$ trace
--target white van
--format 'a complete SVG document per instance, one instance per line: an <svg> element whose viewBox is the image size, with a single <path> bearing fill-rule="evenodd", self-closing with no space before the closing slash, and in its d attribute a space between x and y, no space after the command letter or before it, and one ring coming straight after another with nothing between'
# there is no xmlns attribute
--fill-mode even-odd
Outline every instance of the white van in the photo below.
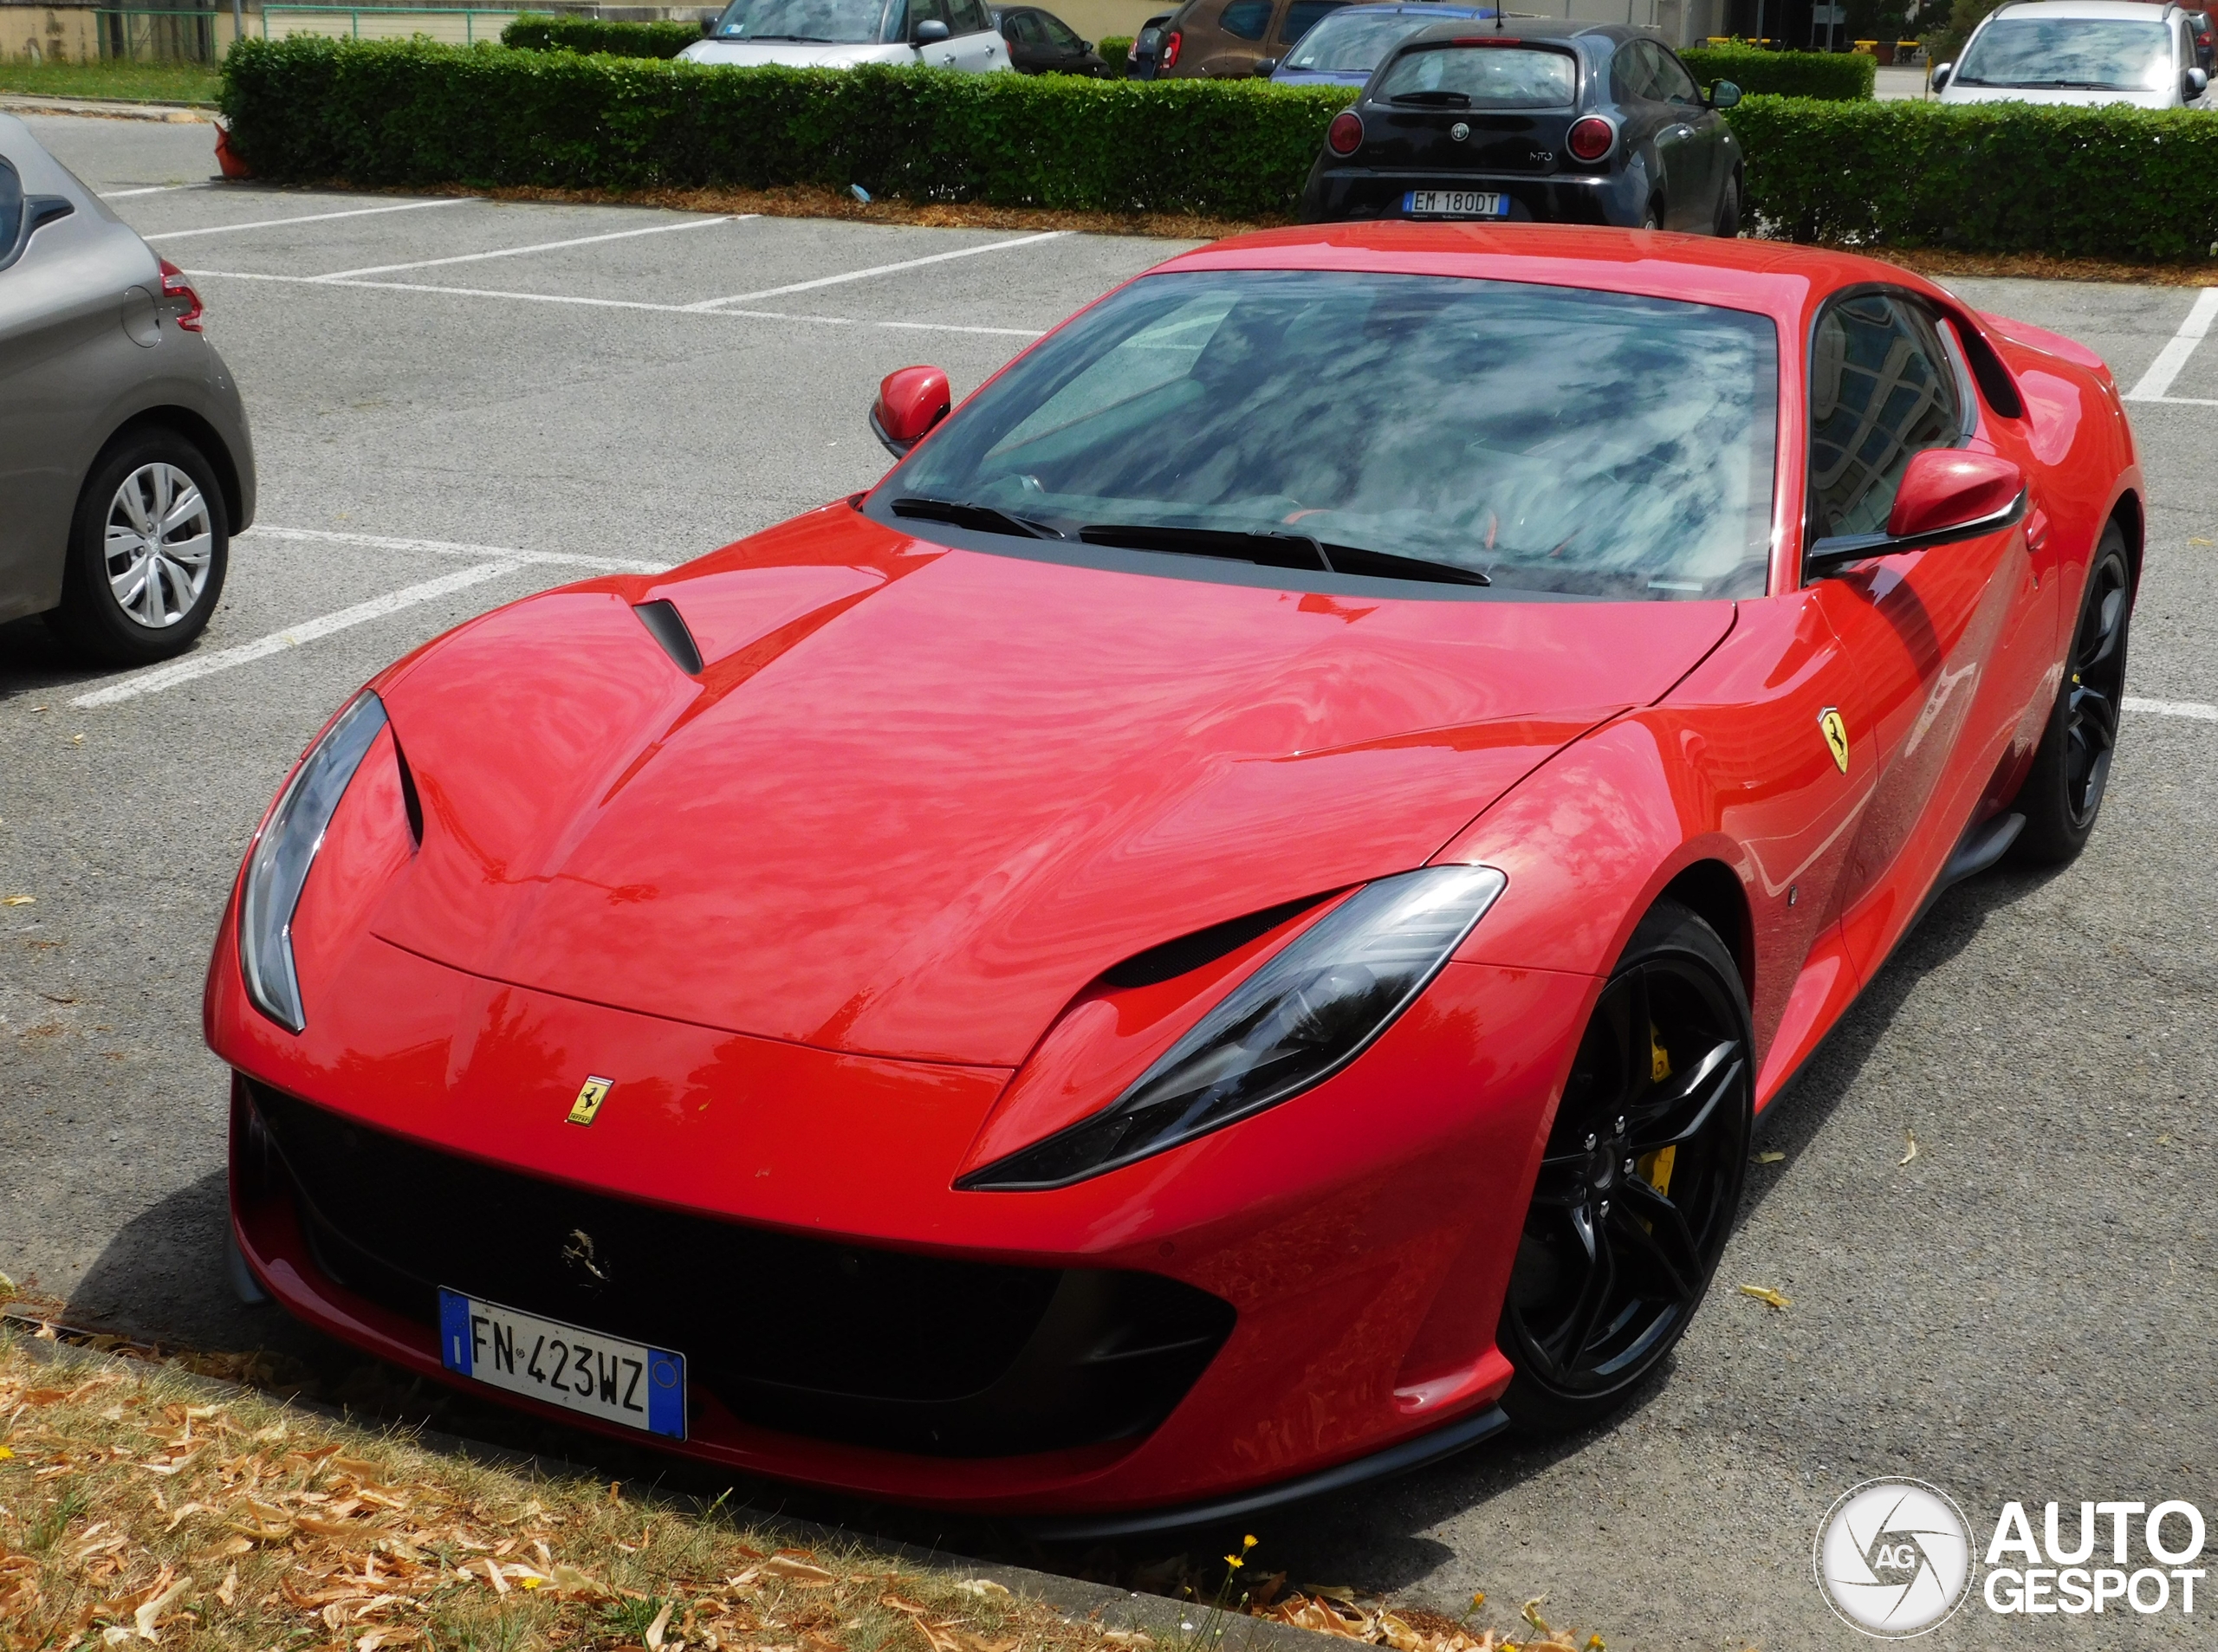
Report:
<svg viewBox="0 0 2218 1652"><path fill-rule="evenodd" d="M1942 103L1956 104L2008 100L2049 104L2093 105L2123 102L2146 108L2207 107L2208 75L2197 64L2195 40L2186 11L2176 5L2142 0L2032 0L1999 7L1979 24L1956 62L1936 67L1930 80Z"/></svg>
<svg viewBox="0 0 2218 1652"><path fill-rule="evenodd" d="M1008 49L989 13L986 0L732 0L707 37L681 52L682 60L705 64L845 68L867 63L926 65L971 72L1006 71L1011 68Z"/></svg>

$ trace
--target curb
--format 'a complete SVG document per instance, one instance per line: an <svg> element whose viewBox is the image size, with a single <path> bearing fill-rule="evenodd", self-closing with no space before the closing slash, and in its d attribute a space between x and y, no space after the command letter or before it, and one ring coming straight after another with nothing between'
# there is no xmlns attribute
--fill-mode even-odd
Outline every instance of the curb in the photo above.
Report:
<svg viewBox="0 0 2218 1652"><path fill-rule="evenodd" d="M211 107L83 98L44 97L30 94L0 94L0 110L15 114L63 114L183 124L208 124L217 120L217 111Z"/></svg>
<svg viewBox="0 0 2218 1652"><path fill-rule="evenodd" d="M1216 1635L1207 1635L1205 1607L1009 1564L976 1560L956 1552L877 1538L867 1532L788 1517L753 1505L737 1502L725 1506L747 1513L761 1526L801 1541L829 1547L850 1543L915 1565L996 1581L1015 1594L1055 1608L1073 1622L1094 1622L1104 1629L1143 1630L1167 1646L1207 1647L1207 1652L1313 1652L1320 1642L1337 1638L1270 1620L1226 1615ZM158 1360L133 1359L41 1338L23 1330L17 1320L0 1325L0 1343L14 1342L36 1361L61 1368L143 1375L154 1370L192 1390L218 1397L251 1396L344 1426L366 1426L341 1408L302 1398L281 1400L246 1385L193 1373ZM409 1428L406 1439L425 1449L558 1478L600 1477L586 1467L427 1428ZM635 1493L641 1501L697 1504L699 1500L641 1487Z"/></svg>

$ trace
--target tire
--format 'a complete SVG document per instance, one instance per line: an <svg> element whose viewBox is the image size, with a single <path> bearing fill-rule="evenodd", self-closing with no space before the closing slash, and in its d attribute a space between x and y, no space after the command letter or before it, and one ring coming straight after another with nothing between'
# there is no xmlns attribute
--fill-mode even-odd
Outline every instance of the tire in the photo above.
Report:
<svg viewBox="0 0 2218 1652"><path fill-rule="evenodd" d="M1713 233L1720 238L1737 238L1740 233L1741 218L1741 189L1740 178L1736 174L1728 176L1721 194L1719 211Z"/></svg>
<svg viewBox="0 0 2218 1652"><path fill-rule="evenodd" d="M2092 560L2059 690L2029 773L2013 805L2027 820L2012 848L2012 859L2027 867L2062 865L2083 851L2098 817L2118 731L2131 607L2131 586L2123 529L2114 522L2106 526Z"/></svg>
<svg viewBox="0 0 2218 1652"><path fill-rule="evenodd" d="M132 667L171 658L185 651L204 630L220 598L228 561L229 516L213 468L198 446L172 431L152 427L120 435L96 459L72 515L61 605L49 616L55 629L81 653L105 664Z"/></svg>
<svg viewBox="0 0 2218 1652"><path fill-rule="evenodd" d="M1640 228L1644 230L1653 231L1661 230L1663 224L1663 208L1660 198L1651 196L1644 210Z"/></svg>
<svg viewBox="0 0 2218 1652"><path fill-rule="evenodd" d="M1753 1112L1753 1038L1738 967L1714 930L1686 907L1664 900L1644 917L1602 992L1574 1059L1541 1162L1497 1332L1498 1345L1517 1371L1501 1404L1519 1427L1547 1434L1586 1428L1611 1415L1657 1370L1683 1334L1707 1290L1739 1207Z"/></svg>

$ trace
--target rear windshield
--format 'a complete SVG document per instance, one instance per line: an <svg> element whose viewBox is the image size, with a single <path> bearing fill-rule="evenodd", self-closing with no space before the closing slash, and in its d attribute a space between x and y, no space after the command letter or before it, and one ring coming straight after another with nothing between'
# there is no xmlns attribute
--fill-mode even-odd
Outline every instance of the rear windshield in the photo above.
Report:
<svg viewBox="0 0 2218 1652"><path fill-rule="evenodd" d="M2169 27L2163 23L2059 18L2002 19L1989 23L1970 45L1954 84L2148 92L2166 89L2172 77Z"/></svg>
<svg viewBox="0 0 2218 1652"><path fill-rule="evenodd" d="M920 496L1017 516L1066 540L1116 543L1108 525L1300 538L1485 573L1496 587L1651 599L1761 595L1767 586L1776 418L1776 332L1769 319L1695 303L1495 281L1346 272L1172 272L1136 281L1050 336L985 388L874 493L872 514L915 532L892 508L897 497Z"/></svg>
<svg viewBox="0 0 2218 1652"><path fill-rule="evenodd" d="M1437 20L1424 16L1350 15L1344 13L1326 18L1307 33L1284 62L1287 68L1313 72L1370 75L1398 42Z"/></svg>
<svg viewBox="0 0 2218 1652"><path fill-rule="evenodd" d="M777 41L840 44L875 44L905 40L906 0L734 0L720 16L714 31L717 39Z"/></svg>
<svg viewBox="0 0 2218 1652"><path fill-rule="evenodd" d="M1543 49L1448 46L1412 49L1390 66L1371 94L1376 100L1434 103L1458 107L1519 109L1565 107L1574 100L1575 62L1568 54Z"/></svg>

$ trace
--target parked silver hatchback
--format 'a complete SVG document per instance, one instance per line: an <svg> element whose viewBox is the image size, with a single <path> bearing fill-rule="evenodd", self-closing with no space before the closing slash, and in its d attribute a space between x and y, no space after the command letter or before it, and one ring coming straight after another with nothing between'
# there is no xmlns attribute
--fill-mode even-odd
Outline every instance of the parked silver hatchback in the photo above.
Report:
<svg viewBox="0 0 2218 1652"><path fill-rule="evenodd" d="M202 332L202 305L185 279L37 143L22 120L0 113L0 622L39 612L85 655L114 664L149 664L182 652L204 627L221 595L230 536L250 524L256 502L253 458L246 414L228 366Z"/></svg>

